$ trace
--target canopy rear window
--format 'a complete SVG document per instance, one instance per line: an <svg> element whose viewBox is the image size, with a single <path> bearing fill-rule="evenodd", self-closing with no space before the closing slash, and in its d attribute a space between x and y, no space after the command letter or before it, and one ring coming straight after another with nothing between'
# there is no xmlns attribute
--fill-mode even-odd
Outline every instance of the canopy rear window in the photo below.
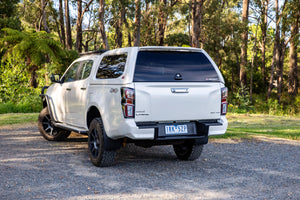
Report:
<svg viewBox="0 0 300 200"><path fill-rule="evenodd" d="M179 81L190 82L219 82L219 77L212 64L204 54L200 52L181 52L159 51L140 51L137 58L134 77L134 82L175 82Z"/></svg>

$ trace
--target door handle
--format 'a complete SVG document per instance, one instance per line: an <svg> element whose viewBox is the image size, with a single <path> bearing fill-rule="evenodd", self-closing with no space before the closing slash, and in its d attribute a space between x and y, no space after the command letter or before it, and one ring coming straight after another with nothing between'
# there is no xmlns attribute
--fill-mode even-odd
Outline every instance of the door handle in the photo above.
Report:
<svg viewBox="0 0 300 200"><path fill-rule="evenodd" d="M174 93L189 93L189 88L171 88L171 92Z"/></svg>
<svg viewBox="0 0 300 200"><path fill-rule="evenodd" d="M86 88L79 88L82 90L86 90Z"/></svg>
<svg viewBox="0 0 300 200"><path fill-rule="evenodd" d="M67 91L71 91L71 88L66 88Z"/></svg>

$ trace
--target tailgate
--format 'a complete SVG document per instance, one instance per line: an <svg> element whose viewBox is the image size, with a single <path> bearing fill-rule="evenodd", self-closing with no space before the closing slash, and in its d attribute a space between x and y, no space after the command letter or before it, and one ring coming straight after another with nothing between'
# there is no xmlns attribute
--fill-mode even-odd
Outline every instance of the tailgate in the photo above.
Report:
<svg viewBox="0 0 300 200"><path fill-rule="evenodd" d="M202 82L186 83L169 83L147 82L139 82L135 84L135 96L136 94L135 103L136 107L135 108L135 122L142 122L175 121L186 121L195 120L218 119L220 118L221 99L220 83L211 83L213 82L206 83Z"/></svg>

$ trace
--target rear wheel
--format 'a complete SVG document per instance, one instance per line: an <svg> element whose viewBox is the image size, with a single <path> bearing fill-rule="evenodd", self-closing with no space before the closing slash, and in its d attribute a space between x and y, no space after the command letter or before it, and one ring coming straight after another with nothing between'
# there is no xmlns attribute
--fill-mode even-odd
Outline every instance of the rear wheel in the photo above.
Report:
<svg viewBox="0 0 300 200"><path fill-rule="evenodd" d="M105 132L101 118L97 118L93 119L90 125L88 135L88 153L91 161L95 166L99 167L103 167L110 166L114 164L116 155L116 151L114 150L105 150L104 143Z"/></svg>
<svg viewBox="0 0 300 200"><path fill-rule="evenodd" d="M196 144L192 141L186 141L182 144L177 145L173 145L173 146L175 153L180 160L195 160L199 158L201 154L203 149L203 145Z"/></svg>
<svg viewBox="0 0 300 200"><path fill-rule="evenodd" d="M45 107L40 113L38 119L38 127L41 134L46 140L53 141L60 141L64 140L69 136L71 132L69 131L63 130L58 128L54 126L50 117L50 115L47 107Z"/></svg>

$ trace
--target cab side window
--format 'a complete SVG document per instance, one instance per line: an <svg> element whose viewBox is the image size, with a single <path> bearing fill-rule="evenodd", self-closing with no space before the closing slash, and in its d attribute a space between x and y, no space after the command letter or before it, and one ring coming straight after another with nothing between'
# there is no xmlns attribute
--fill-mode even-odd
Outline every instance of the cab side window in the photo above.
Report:
<svg viewBox="0 0 300 200"><path fill-rule="evenodd" d="M80 79L82 80L88 78L90 74L93 64L93 60L86 60L88 61L84 61L82 64L80 75Z"/></svg>
<svg viewBox="0 0 300 200"><path fill-rule="evenodd" d="M77 62L73 64L68 70L65 75L63 79L64 79L64 82L71 82L77 80L77 72L80 65L80 62Z"/></svg>
<svg viewBox="0 0 300 200"><path fill-rule="evenodd" d="M116 55L104 56L101 61L100 65L98 68L98 70L96 76L97 79L109 79L116 78L120 77L123 73L124 71L127 58L127 54L123 54L119 55Z"/></svg>

